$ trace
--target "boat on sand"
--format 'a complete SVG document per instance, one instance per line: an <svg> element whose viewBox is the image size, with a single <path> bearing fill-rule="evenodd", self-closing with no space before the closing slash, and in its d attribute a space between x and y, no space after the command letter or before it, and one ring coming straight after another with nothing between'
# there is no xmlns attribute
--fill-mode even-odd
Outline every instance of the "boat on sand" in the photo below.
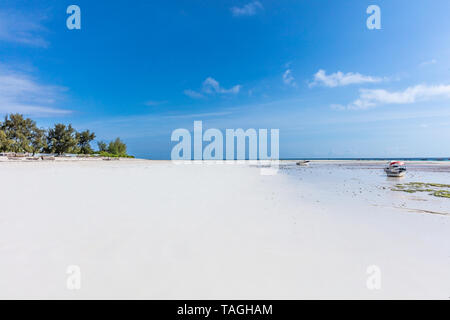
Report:
<svg viewBox="0 0 450 320"><path fill-rule="evenodd" d="M390 161L387 166L384 169L388 177L403 177L406 173L406 167L404 162L400 161Z"/></svg>

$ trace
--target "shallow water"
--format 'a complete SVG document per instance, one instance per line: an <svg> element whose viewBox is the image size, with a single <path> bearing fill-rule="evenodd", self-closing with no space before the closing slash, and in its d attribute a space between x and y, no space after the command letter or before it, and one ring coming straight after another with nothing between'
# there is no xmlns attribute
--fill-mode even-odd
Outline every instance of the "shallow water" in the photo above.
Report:
<svg viewBox="0 0 450 320"><path fill-rule="evenodd" d="M450 171L447 166L437 166L422 164L409 164L406 176L401 178L395 178L387 177L383 170L384 166L380 164L340 163L311 163L308 167L298 166L293 162L281 164L280 172L290 177L293 181L297 181L312 190L308 195L311 201L321 201L325 204L346 203L349 209L354 205L364 204L374 206L382 206L396 208L402 210L422 211L426 213L433 212L444 214L450 214L450 199L437 197L430 195L426 192L409 193L392 191L398 183L419 182L450 184Z"/></svg>

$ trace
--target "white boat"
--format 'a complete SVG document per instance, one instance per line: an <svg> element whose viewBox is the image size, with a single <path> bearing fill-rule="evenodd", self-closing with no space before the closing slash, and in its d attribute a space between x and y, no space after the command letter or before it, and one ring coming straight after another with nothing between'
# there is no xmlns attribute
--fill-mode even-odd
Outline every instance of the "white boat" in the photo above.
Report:
<svg viewBox="0 0 450 320"><path fill-rule="evenodd" d="M400 161L390 161L387 166L384 169L388 177L403 177L406 173L406 168L404 162Z"/></svg>
<svg viewBox="0 0 450 320"><path fill-rule="evenodd" d="M298 161L296 164L296 165L303 166L308 166L310 161L308 160L300 160L302 161Z"/></svg>

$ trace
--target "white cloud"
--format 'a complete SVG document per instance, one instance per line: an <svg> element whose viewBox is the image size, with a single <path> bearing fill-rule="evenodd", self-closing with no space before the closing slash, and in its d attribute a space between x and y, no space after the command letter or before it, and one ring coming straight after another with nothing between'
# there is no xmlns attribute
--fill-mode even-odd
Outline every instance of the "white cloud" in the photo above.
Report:
<svg viewBox="0 0 450 320"><path fill-rule="evenodd" d="M200 93L190 89L186 89L185 91L184 89L184 94L190 97L195 99L204 98L204 95Z"/></svg>
<svg viewBox="0 0 450 320"><path fill-rule="evenodd" d="M45 16L27 15L14 11L0 11L0 41L16 43L37 47L47 47L48 43L41 35L41 33L46 31L46 29L42 24L42 22L45 18Z"/></svg>
<svg viewBox="0 0 450 320"><path fill-rule="evenodd" d="M352 84L371 83L377 83L387 79L382 78L367 76L363 75L359 73L354 73L350 72L345 74L339 71L338 72L327 75L325 70L320 69L314 76L314 81L309 84L310 87L317 85L322 85L328 87L333 87L344 86Z"/></svg>
<svg viewBox="0 0 450 320"><path fill-rule="evenodd" d="M219 82L214 79L214 78L209 77L203 82L203 86L202 90L207 93L209 94L216 93L222 94L226 94L230 93L235 94L239 93L240 89L241 89L241 85L236 85L228 89L226 89L220 86Z"/></svg>
<svg viewBox="0 0 450 320"><path fill-rule="evenodd" d="M450 85L437 85L433 86L421 85L417 85L412 87L409 87L402 91L396 91L392 92L382 89L360 89L360 97L345 107L343 106L339 106L343 109L350 109L355 110L366 109L386 104L410 104L422 101L426 101L434 99L450 99ZM335 110L337 105L334 105Z"/></svg>
<svg viewBox="0 0 450 320"><path fill-rule="evenodd" d="M338 104L331 104L330 107L331 109L338 110L345 110L346 108L345 106Z"/></svg>
<svg viewBox="0 0 450 320"><path fill-rule="evenodd" d="M145 104L147 106L156 106L167 103L167 101L162 101L148 100L150 101L146 101Z"/></svg>
<svg viewBox="0 0 450 320"><path fill-rule="evenodd" d="M258 1L254 1L245 5L242 7L232 7L231 10L233 16L251 16L255 15L258 11L263 9L263 8L262 4Z"/></svg>
<svg viewBox="0 0 450 320"><path fill-rule="evenodd" d="M218 112L202 113L186 114L174 115L162 116L165 118L170 119L189 118L197 118L212 117L216 117L220 116L229 115L233 113L229 111L224 111L222 112Z"/></svg>
<svg viewBox="0 0 450 320"><path fill-rule="evenodd" d="M53 107L54 102L61 98L62 92L66 90L62 87L40 84L29 75L15 72L0 66L0 112L5 113L18 113L38 115L67 114L72 111Z"/></svg>
<svg viewBox="0 0 450 320"><path fill-rule="evenodd" d="M236 85L228 89L222 87L218 81L211 77L207 77L203 82L201 92L198 92L190 89L184 90L184 94L192 98L201 98L205 97L205 93L206 95L221 94L235 94L239 93L242 86L240 85Z"/></svg>
<svg viewBox="0 0 450 320"><path fill-rule="evenodd" d="M436 59L432 59L432 60L425 61L419 64L420 67L424 67L429 65L436 64L437 62L437 60Z"/></svg>
<svg viewBox="0 0 450 320"><path fill-rule="evenodd" d="M283 77L283 83L289 86L296 87L297 85L295 81L295 79L292 75L292 73L291 69L287 69L283 74L282 79Z"/></svg>

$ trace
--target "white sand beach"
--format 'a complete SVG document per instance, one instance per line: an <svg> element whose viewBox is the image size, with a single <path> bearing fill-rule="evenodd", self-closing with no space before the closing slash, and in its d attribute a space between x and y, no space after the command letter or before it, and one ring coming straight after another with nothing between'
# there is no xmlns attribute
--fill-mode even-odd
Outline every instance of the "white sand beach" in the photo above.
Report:
<svg viewBox="0 0 450 320"><path fill-rule="evenodd" d="M401 180L386 177L382 169L384 162L351 162L333 161L313 162L309 167L298 167L291 161L283 162L277 175L264 176L256 166L195 164L176 165L168 161L129 160L123 161L0 162L0 169L0 262L0 298L93 299L97 298L154 299L252 299L353 298L362 299L425 298L450 299L450 199L433 197L425 193L394 192L390 189ZM408 163L408 174L401 182L419 181L450 184L450 168L444 163ZM81 286L79 290L68 290L67 285L67 268L72 265L80 266ZM379 267L381 288L372 290L367 287L367 268L373 265Z"/></svg>

